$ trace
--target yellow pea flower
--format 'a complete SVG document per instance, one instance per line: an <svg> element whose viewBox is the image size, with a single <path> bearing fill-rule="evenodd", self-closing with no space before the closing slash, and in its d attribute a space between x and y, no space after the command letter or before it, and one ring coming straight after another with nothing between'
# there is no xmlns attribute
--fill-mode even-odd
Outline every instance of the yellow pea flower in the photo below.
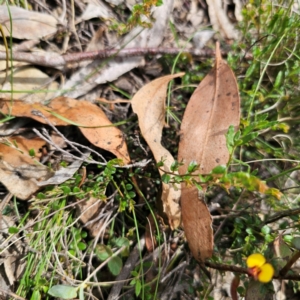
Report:
<svg viewBox="0 0 300 300"><path fill-rule="evenodd" d="M263 283L266 283L272 280L274 273L274 269L272 265L268 263L266 263L266 259L265 258L262 254L256 253L254 254L253 254L248 257L246 262L249 270L249 275L253 276L254 279L259 281Z"/></svg>

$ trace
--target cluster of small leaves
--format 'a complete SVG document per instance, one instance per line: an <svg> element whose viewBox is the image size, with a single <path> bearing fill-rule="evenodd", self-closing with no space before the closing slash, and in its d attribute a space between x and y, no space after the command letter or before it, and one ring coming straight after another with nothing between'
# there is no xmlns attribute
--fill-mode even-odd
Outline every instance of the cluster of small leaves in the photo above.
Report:
<svg viewBox="0 0 300 300"><path fill-rule="evenodd" d="M261 250L274 240L275 236L274 234L271 234L271 230L269 226L263 225L262 221L257 215L253 214L251 215L247 215L235 218L233 224L234 228L231 234L232 239L233 237L232 249L238 248L241 249L241 253L243 253L247 256L256 251L258 245ZM240 263L242 261L235 261Z"/></svg>
<svg viewBox="0 0 300 300"><path fill-rule="evenodd" d="M124 34L131 30L133 28L137 26L140 26L144 28L151 28L152 25L154 20L153 19L151 15L151 10L153 6L157 7L162 5L164 1L160 0L144 0L142 1L144 2L135 4L132 9L131 15L127 21L126 23L122 23L116 22L111 26L111 29L116 30L120 34ZM147 21L144 19L148 19Z"/></svg>
<svg viewBox="0 0 300 300"><path fill-rule="evenodd" d="M82 198L88 194L90 194L100 199L106 200L105 192L108 185L116 188L117 192L115 199L119 202L119 211L122 212L129 208L133 209L134 202L132 199L135 195L132 184L128 183L126 184L123 180L124 175L122 169L118 168L118 165L122 162L118 159L110 160L105 167L100 167L100 173L88 175L87 179L80 190L76 195L78 198ZM111 236L106 244L97 244L94 248L93 241L89 241L88 246L84 239L85 239L85 232L81 232L81 230L76 228L71 228L72 237L69 243L69 254L79 257L78 251L87 251L88 253L93 249L95 256L101 262L106 265L108 269L113 276L117 276L123 267L123 258L129 256L129 240L124 237L115 238ZM83 293L84 287L81 286L73 287L62 285L54 285L48 293L53 296L65 299L70 299L71 296L77 295L78 291ZM71 181L74 184L81 182L81 176L77 174ZM122 248L124 249L117 255L114 254L116 250ZM63 191L65 188L60 186Z"/></svg>
<svg viewBox="0 0 300 300"><path fill-rule="evenodd" d="M134 190L133 189L133 185L130 183L128 183L122 182L121 187L119 187L119 192L116 197L116 198L119 202L119 211L122 212L129 208L129 212L130 211L134 210L134 207L135 201L133 200L136 196L136 194Z"/></svg>
<svg viewBox="0 0 300 300"><path fill-rule="evenodd" d="M274 196L279 199L282 196L279 190L275 188L269 188L264 182L254 175L247 172L240 171L238 172L228 172L228 167L226 166L220 165L214 168L209 174L205 175L199 175L192 174L199 169L199 165L193 160L189 165L186 174L182 175L175 174L179 168L183 164L176 161L172 164L171 169L172 173L164 173L162 176L162 181L165 183L179 183L183 182L188 185L192 185L196 186L201 191L203 186L211 186L215 185L219 186L223 188L229 193L229 189L232 187L240 188L244 188L250 191L257 191L263 194L266 194ZM164 162L160 162L158 165L159 167ZM237 144L241 141L237 139ZM232 144L235 146L235 143Z"/></svg>
<svg viewBox="0 0 300 300"><path fill-rule="evenodd" d="M94 251L98 259L103 262L104 261L108 260L107 266L112 275L117 276L120 272L123 266L122 256L123 257L124 257L128 256L129 252L129 241L128 239L124 237L119 237L121 238L114 239L110 239L110 244L112 245L97 244ZM114 251L113 251L112 247L120 248L124 247L124 249L121 253L120 255L114 255Z"/></svg>
<svg viewBox="0 0 300 300"><path fill-rule="evenodd" d="M41 216L41 220L35 224L32 231L27 236L31 249L33 249L37 252L29 252L26 257L27 263L22 277L19 284L18 290L18 294L26 297L31 300L41 299L41 297L49 290L49 280L45 280L44 276L45 272L55 264L55 259L53 256L53 252L61 252L65 250L61 244L60 241L63 236L68 236L72 239L72 233L65 228L71 225L73 218L69 213L64 214L67 202L66 197L62 197L59 199L49 199L47 205L43 206L42 202L39 207ZM24 224L29 215L29 213L20 221L20 226ZM35 205L31 208L35 211L38 205ZM40 198L44 198L44 194L40 194ZM75 264L71 267L76 267L76 262ZM46 244L48 248L44 248ZM55 275L51 271L52 276ZM27 296L31 294L30 298ZM82 237L84 234L82 231Z"/></svg>
<svg viewBox="0 0 300 300"><path fill-rule="evenodd" d="M296 54L299 50L299 45L295 41L299 32L298 24L299 20L299 16L293 11L293 2L278 1L278 5L274 6L271 1L264 0L262 1L252 1L246 5L243 11L244 22L240 24L244 39L237 44L235 50L242 49L247 52L251 52L253 56L253 60L246 62L239 60L243 57L229 57L229 61L233 66L238 67L239 71L246 69L245 77L239 82L242 98L244 103L243 108L248 120L250 115L253 114L253 107L256 111L263 110L268 110L269 114L269 120L278 120L278 116L283 117L293 113L292 103L294 108L299 106L295 101L299 93L296 87L299 80L298 75L300 71L299 59ZM286 127L284 131L289 130Z"/></svg>
<svg viewBox="0 0 300 300"><path fill-rule="evenodd" d="M45 259L41 258L33 253L28 253L28 262L23 277L20 282L19 293L31 300L39 299L49 291L50 295L66 299L72 299L76 293L82 294L85 287L79 286L75 287L60 285L53 278L51 282L43 280L42 274L46 273L50 265L50 261L55 266L55 259L54 252L68 252L68 270L70 276L75 276L79 279L82 275L82 267L81 260L82 256L93 248L96 256L101 262L107 263L108 269L113 276L117 276L123 267L123 258L129 255L129 241L126 237L114 238L109 238L108 244L98 244L94 247L92 241L88 239L88 233L82 229L80 223L73 221L76 217L74 209L66 209L65 206L75 199L82 200L92 197L96 197L100 201L106 201L107 197L106 193L109 186L116 187L117 192L115 200L119 200L119 212L133 207L135 194L132 184L123 182L123 169L117 167L122 163L119 159L113 159L108 162L106 166L101 166L96 169L88 167L88 176L83 178L82 172L77 172L72 178L60 185L56 186L50 186L37 194L36 199L31 205L31 211L41 211L40 217L42 221L37 222L32 233L28 236L31 248L42 251L47 244L48 250ZM19 228L12 226L9 230L10 234L15 234L19 232ZM114 252L122 247L124 248L119 255L115 255ZM21 222L21 224L25 222L29 215L29 212ZM66 244L63 245L59 242L62 238ZM55 276L55 270L50 272ZM29 292L33 286L34 288L33 292Z"/></svg>
<svg viewBox="0 0 300 300"><path fill-rule="evenodd" d="M134 277L130 282L130 286L134 286L135 292L136 297L143 296L143 299L147 300L151 300L154 299L154 296L152 292L151 293L151 288L149 285L145 285L141 266L137 266L131 273L132 277ZM151 267L150 263L145 262L143 265L144 268L151 268Z"/></svg>
<svg viewBox="0 0 300 300"><path fill-rule="evenodd" d="M112 275L117 276L120 272L123 266L122 257L128 256L129 250L129 240L123 237L124 238L111 239L110 241L113 245L98 244L94 250L97 258L102 262L107 261L107 266ZM49 289L48 294L52 296L57 297L64 299L72 299L76 297L79 290L79 299L82 300L84 299L83 292L86 284L80 284L79 286L75 287L64 285L54 285ZM123 248L123 250L120 255L114 255L112 247Z"/></svg>
<svg viewBox="0 0 300 300"><path fill-rule="evenodd" d="M234 54L240 49L253 53L253 61L239 61L237 55L228 56L229 63L245 77L239 81L243 106L243 117L239 131L230 126L226 136L227 146L231 155L229 164L225 166L218 166L209 174L195 175L199 167L196 162L191 162L185 175L180 176L176 173L182 164L175 160L169 173L165 173L161 178L164 183L184 183L197 186L201 190L203 186L218 186L233 194L233 189L240 193L245 189L251 192L258 192L269 195L266 200L275 209L285 208L286 204L282 201L272 202L273 196L280 198L279 190L267 187L263 180L259 169L251 170L251 165L244 162L245 158L285 158L290 156L283 142L275 144L269 141L273 135L279 133L287 138L291 133L289 128L299 129L296 117L299 113L298 93L300 67L298 53L300 43L294 43L297 39L299 18L291 9L292 1L287 8L284 1L278 1L278 6L273 6L271 2L266 0L252 0L243 11L244 21L241 28L244 39L236 44ZM57 187L51 188L36 196L42 202L34 207L44 211L44 217L56 210L59 211L52 217L59 227L63 221L61 211L69 198L75 196L79 199L91 195L105 201L107 186L112 185L117 192L115 198L118 202L119 212L134 211L136 193L129 178L125 180L123 171L117 167L121 161L113 160L94 174L89 174L84 184L80 186L82 175L76 174L72 179ZM267 250L268 244L274 241L278 234L257 215L257 207L249 203L247 198L247 206L238 206L237 210L244 212L238 217L232 218L230 225L224 227L223 234L230 237L230 248L235 251L234 262L242 265L244 256L254 252ZM97 258L103 263L107 261L107 267L112 275L117 276L123 266L123 257L128 256L129 242L125 237L114 239L111 235L107 244L98 244L94 250ZM34 277L32 273L33 268L30 264L26 271L24 281L30 282L29 286L34 287L31 299L39 299L47 292L54 297L66 299L76 298L79 291L79 298L83 300L83 286L74 287L59 285L54 286L49 290L49 283L42 279L42 269L38 269L38 276ZM118 30L121 34L136 26L151 27L151 9L153 5L159 6L162 1L146 0L135 5L127 24L115 24L114 29ZM76 257L87 248L86 232L71 226L68 232L68 253ZM140 296L142 289L145 297L151 299L151 294L144 285L142 272L140 266L132 272L133 278L130 284L135 287L136 298ZM187 73L183 80L185 85L201 80L205 74L203 66L196 64L194 72ZM296 230L282 237L288 246L299 249L298 225L292 224ZM43 232L48 225L48 220L37 224L34 230ZM283 230L292 227L289 221L281 223L279 228ZM41 204L49 198L54 199L61 198L57 201L53 201L51 206ZM54 244L58 246L60 236L51 236ZM300 148L297 136L293 136L295 149ZM281 119L290 117L294 123L290 125ZM120 254L115 255L115 249L125 248ZM70 216L65 225L70 225L74 219ZM17 233L19 228L11 228L11 233ZM189 57L183 58L181 62L190 61ZM158 169L163 166L163 161L157 164ZM236 153L241 153L239 160L235 158ZM289 217L294 223L298 218ZM192 88L186 86L186 91L190 92ZM72 267L76 269L80 267L74 263ZM29 255L29 259L34 261L34 257ZM299 152L293 156L299 158ZM47 269L45 265L41 264L42 268ZM236 162L238 167L231 165ZM36 261L32 266L38 266Z"/></svg>
<svg viewBox="0 0 300 300"><path fill-rule="evenodd" d="M226 241L227 249L231 250L234 263L243 265L245 257L252 253L261 252L276 266L280 258L275 258L270 246L276 239L280 238L288 249L297 249L300 228L297 221L299 216L287 216L277 224L268 222L269 217L279 211L298 207L299 203L295 198L296 194L285 191L284 186L286 181L291 173L298 170L298 166L288 162L292 159L299 160L300 143L298 134L299 126L298 116L299 108L299 77L300 69L298 53L300 44L294 42L299 34L299 16L293 8L293 2L280 1L274 2L266 0L258 1L254 0L246 4L243 10L244 21L239 24L243 39L234 44L233 55L229 54L228 61L237 75L241 75L238 81L241 93L242 113L241 125L238 131L231 126L226 134L227 146L231 154L230 161L223 176L218 179L218 184L230 192L233 206L238 199L234 212L238 217L227 219L227 226L223 227L220 240ZM260 211L262 201L268 206L270 215ZM244 56L245 52L253 54L253 59L247 61ZM281 235L279 231L289 229L289 234ZM226 244L221 242L216 245L219 249ZM299 185L295 178L295 192ZM268 195L263 197L253 190ZM243 49L240 57L236 54ZM266 183L271 186L277 189L267 187ZM252 193L245 192L246 189Z"/></svg>
<svg viewBox="0 0 300 300"><path fill-rule="evenodd" d="M76 257L80 255L79 251L83 251L86 250L87 246L85 239L86 239L88 235L86 231L82 230L81 228L71 227L71 231L70 229L71 234L71 238L69 244L68 242L69 248L68 252L72 255Z"/></svg>

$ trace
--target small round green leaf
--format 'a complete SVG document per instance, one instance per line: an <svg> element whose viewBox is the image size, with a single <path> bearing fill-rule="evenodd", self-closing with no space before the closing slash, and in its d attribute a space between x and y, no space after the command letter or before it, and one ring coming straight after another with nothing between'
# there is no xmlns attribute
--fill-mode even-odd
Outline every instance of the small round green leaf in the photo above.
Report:
<svg viewBox="0 0 300 300"><path fill-rule="evenodd" d="M265 225L264 225L261 230L262 233L266 235L270 233L271 232L271 228L269 226Z"/></svg>
<svg viewBox="0 0 300 300"><path fill-rule="evenodd" d="M297 249L298 250L300 250L300 237L295 237L292 239L292 243L293 247Z"/></svg>
<svg viewBox="0 0 300 300"><path fill-rule="evenodd" d="M66 195L70 194L71 190L69 186L61 186L61 188L64 194Z"/></svg>
<svg viewBox="0 0 300 300"><path fill-rule="evenodd" d="M29 155L33 157L35 156L35 152L34 149L30 149L29 151Z"/></svg>
<svg viewBox="0 0 300 300"><path fill-rule="evenodd" d="M76 256L76 254L75 250L71 249L68 250L68 251L70 255L75 256Z"/></svg>
<svg viewBox="0 0 300 300"><path fill-rule="evenodd" d="M123 263L121 258L117 256L115 256L111 258L108 263L108 267L111 273L115 276L117 276L120 272L123 266Z"/></svg>
<svg viewBox="0 0 300 300"><path fill-rule="evenodd" d="M16 227L9 227L9 233L11 234L15 234L19 232L19 229Z"/></svg>
<svg viewBox="0 0 300 300"><path fill-rule="evenodd" d="M195 172L198 168L199 166L196 161L191 161L188 167L188 172L191 173Z"/></svg>
<svg viewBox="0 0 300 300"><path fill-rule="evenodd" d="M81 233L81 237L84 238L85 238L89 235L88 234L86 231L82 231Z"/></svg>
<svg viewBox="0 0 300 300"><path fill-rule="evenodd" d="M212 171L212 174L223 174L225 173L227 168L226 169L226 165L218 165L220 166L216 166Z"/></svg>
<svg viewBox="0 0 300 300"><path fill-rule="evenodd" d="M129 191L128 194L128 195L130 198L134 198L136 195L137 194L133 191Z"/></svg>
<svg viewBox="0 0 300 300"><path fill-rule="evenodd" d="M123 246L129 247L130 243L129 245L129 241L128 239L124 237L119 237L121 238L117 238L115 242L116 246L120 248Z"/></svg>
<svg viewBox="0 0 300 300"><path fill-rule="evenodd" d="M75 186L73 189L73 193L79 193L81 190L79 187Z"/></svg>
<svg viewBox="0 0 300 300"><path fill-rule="evenodd" d="M103 245L97 245L95 249L96 256L102 261L107 260L105 259L109 258L113 253L109 246Z"/></svg>
<svg viewBox="0 0 300 300"><path fill-rule="evenodd" d="M293 236L289 235L284 235L283 238L284 241L287 242L292 242L293 238Z"/></svg>
<svg viewBox="0 0 300 300"><path fill-rule="evenodd" d="M40 200L42 200L46 198L46 195L43 193L39 192L36 197Z"/></svg>
<svg viewBox="0 0 300 300"><path fill-rule="evenodd" d="M84 250L86 249L86 244L82 242L79 242L77 245L78 249L83 251Z"/></svg>
<svg viewBox="0 0 300 300"><path fill-rule="evenodd" d="M77 288L75 287L64 285L56 285L54 286L53 286L49 289L48 294L54 297L65 299L72 299L77 297Z"/></svg>
<svg viewBox="0 0 300 300"><path fill-rule="evenodd" d="M125 187L127 191L131 190L133 188L132 184L128 184L130 183L126 184L126 186Z"/></svg>
<svg viewBox="0 0 300 300"><path fill-rule="evenodd" d="M169 183L171 178L169 174L164 173L161 178L164 183L168 184Z"/></svg>

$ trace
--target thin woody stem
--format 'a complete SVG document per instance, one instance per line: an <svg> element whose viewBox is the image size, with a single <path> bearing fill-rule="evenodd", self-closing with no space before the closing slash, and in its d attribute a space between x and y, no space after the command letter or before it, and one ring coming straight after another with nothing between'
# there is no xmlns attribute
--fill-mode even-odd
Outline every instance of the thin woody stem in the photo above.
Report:
<svg viewBox="0 0 300 300"><path fill-rule="evenodd" d="M126 49L114 49L84 52L73 53L62 55L46 53L43 55L35 55L34 53L22 52L13 52L12 57L13 60L16 61L32 63L38 65L50 67L60 67L75 63L82 61L98 59L105 59L113 57L132 57L148 55L154 55L163 54L176 55L181 52L184 54L188 54L194 57L203 58L213 58L215 55L215 51L211 49L207 48L198 50L196 49L186 49L184 50L176 48L128 48ZM0 60L5 60L7 55L5 51L0 51ZM247 59L252 59L252 54L247 54L243 57ZM221 51L222 56L225 57L229 54L225 51Z"/></svg>
<svg viewBox="0 0 300 300"><path fill-rule="evenodd" d="M290 270L292 266L300 257L300 251L297 251L290 259L286 264L281 270L280 273L279 271L280 276L285 276L289 270Z"/></svg>
<svg viewBox="0 0 300 300"><path fill-rule="evenodd" d="M210 262L205 262L205 266L218 270L223 271L228 271L236 273L245 274L249 275L249 272L247 268L239 267L231 265L221 264L214 263ZM289 270L291 266L286 266L289 264L287 264L279 273L279 275L276 275L272 278L276 279L285 280L289 280L300 281L300 275L292 274L287 274L286 273L284 269L287 267L288 269ZM281 271L284 271L285 273L285 274L281 274L284 273ZM300 253L299 251L298 255Z"/></svg>
<svg viewBox="0 0 300 300"><path fill-rule="evenodd" d="M297 215L300 213L300 209L298 208L294 209L290 209L278 212L273 215L264 222L263 221L263 225L264 225L278 221L278 220L288 216Z"/></svg>

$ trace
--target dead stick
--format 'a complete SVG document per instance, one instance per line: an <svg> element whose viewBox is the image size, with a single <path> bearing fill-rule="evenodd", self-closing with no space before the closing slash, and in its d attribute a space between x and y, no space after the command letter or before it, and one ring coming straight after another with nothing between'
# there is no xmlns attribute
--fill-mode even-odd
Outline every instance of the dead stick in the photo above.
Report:
<svg viewBox="0 0 300 300"><path fill-rule="evenodd" d="M248 269L246 268L230 265L223 264L219 264L210 262L205 262L205 266L222 271L230 271L236 273L249 274Z"/></svg>
<svg viewBox="0 0 300 300"><path fill-rule="evenodd" d="M202 59L215 57L215 51L211 49L207 48L203 49L186 49L184 50L176 48L129 48L125 49L115 49L84 52L72 53L63 55L59 55L54 53L46 53L43 55L37 55L33 53L23 52L14 52L12 55L12 59L15 61L25 62L43 66L51 67L55 68L65 66L69 64L78 62L82 61L98 59L105 59L113 57L131 57L149 55L156 55L163 54L176 55L182 51L182 53L192 55L193 57L204 58ZM0 60L6 60L6 53L0 50ZM246 59L252 59L252 54L247 54L243 57ZM221 51L224 58L229 54L225 51Z"/></svg>
<svg viewBox="0 0 300 300"><path fill-rule="evenodd" d="M220 264L209 262L205 262L205 264L206 266L217 270L224 271L228 271L236 273L244 274L248 274L249 276L249 272L247 268L239 267L230 265ZM276 275L272 278L276 279L285 280L289 280L300 281L300 275L288 274L281 275L282 271L286 268L287 264L279 273L279 275ZM290 270L290 265L289 268Z"/></svg>
<svg viewBox="0 0 300 300"><path fill-rule="evenodd" d="M290 270L292 266L300 257L300 251L297 251L286 264L281 270L279 273L282 277L286 275L286 273Z"/></svg>
<svg viewBox="0 0 300 300"><path fill-rule="evenodd" d="M282 218L294 215L300 214L300 209L298 208L294 209L290 209L278 212L273 215L265 221L263 222L262 226L267 224L275 222Z"/></svg>
<svg viewBox="0 0 300 300"><path fill-rule="evenodd" d="M140 242L136 244L132 251L131 252L122 270L115 280L115 283L112 288L107 298L109 300L118 299L121 291L123 287L126 280L130 280L130 273L134 268L139 259L139 255L143 250L145 246L145 237L143 236L140 240Z"/></svg>

